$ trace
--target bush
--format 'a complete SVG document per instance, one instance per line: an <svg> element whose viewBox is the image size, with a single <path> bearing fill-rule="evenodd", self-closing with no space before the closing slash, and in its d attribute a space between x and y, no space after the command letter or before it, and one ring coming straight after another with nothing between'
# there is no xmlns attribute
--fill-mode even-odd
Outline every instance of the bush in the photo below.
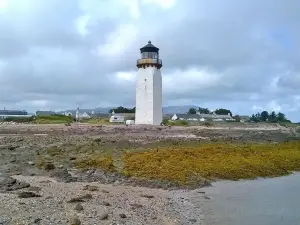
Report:
<svg viewBox="0 0 300 225"><path fill-rule="evenodd" d="M32 122L34 120L34 116L30 116L32 117L8 117L3 119L3 121L9 122L24 123Z"/></svg>
<svg viewBox="0 0 300 225"><path fill-rule="evenodd" d="M111 156L94 155L90 155L90 156L80 159L75 162L75 166L78 168L83 169L89 169L91 168L100 169L104 171L108 171L111 172L115 171L115 166L114 168L113 160Z"/></svg>
<svg viewBox="0 0 300 225"><path fill-rule="evenodd" d="M169 121L169 120L170 119L164 118L162 122L163 125L168 125Z"/></svg>

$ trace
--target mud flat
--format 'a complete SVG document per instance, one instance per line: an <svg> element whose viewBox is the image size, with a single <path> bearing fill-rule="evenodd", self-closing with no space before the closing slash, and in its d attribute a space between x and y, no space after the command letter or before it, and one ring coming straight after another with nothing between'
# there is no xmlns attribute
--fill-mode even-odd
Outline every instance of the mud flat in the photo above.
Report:
<svg viewBox="0 0 300 225"><path fill-rule="evenodd" d="M175 127L141 126L113 126L74 124L70 126L60 125L0 125L0 224L81 224L112 224L205 224L201 204L196 204L191 200L196 198L205 201L206 196L197 189L210 185L212 179L230 179L235 178L218 172L212 173L215 177L209 177L205 172L211 169L207 163L211 163L211 158L221 160L216 162L222 170L224 151L233 152L235 157L242 157L249 165L245 169L244 178L255 178L255 172L253 164L258 165L255 160L260 159L272 149L276 147L278 154L267 164L273 170L267 170L270 174L266 173L261 175L283 175L299 165L298 148L299 134L295 130L268 124L251 124L205 127ZM274 166L277 162L277 157L286 159L290 162L280 166L280 170ZM240 165L234 165L226 170L230 174L240 178L236 169ZM205 169L198 165L190 166L197 162L197 157L207 157L202 163L206 165ZM187 176L182 170L197 174L187 182ZM217 155L209 155L210 148L215 150L211 153ZM197 171L188 171L192 168L197 168ZM239 154L246 149L247 154ZM289 148L284 147L285 142ZM149 161L145 158L150 156Z"/></svg>

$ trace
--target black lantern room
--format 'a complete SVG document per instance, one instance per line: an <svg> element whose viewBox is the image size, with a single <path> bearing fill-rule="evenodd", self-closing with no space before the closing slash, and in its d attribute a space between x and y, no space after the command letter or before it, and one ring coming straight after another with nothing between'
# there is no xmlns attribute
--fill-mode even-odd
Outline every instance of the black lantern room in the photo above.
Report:
<svg viewBox="0 0 300 225"><path fill-rule="evenodd" d="M159 60L159 48L155 47L151 42L152 41L148 41L148 44L141 48L140 49L141 55L141 59L138 59L137 62L137 67L139 68L143 68L151 66L153 67L154 66L158 68L159 70L162 66L162 62L160 58Z"/></svg>

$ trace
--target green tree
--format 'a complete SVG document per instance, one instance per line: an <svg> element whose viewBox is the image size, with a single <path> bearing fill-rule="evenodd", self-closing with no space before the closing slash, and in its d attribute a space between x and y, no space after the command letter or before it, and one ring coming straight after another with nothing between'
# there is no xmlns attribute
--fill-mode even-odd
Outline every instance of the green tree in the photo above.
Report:
<svg viewBox="0 0 300 225"><path fill-rule="evenodd" d="M263 111L260 115L261 122L262 121L268 121L269 117L269 113L267 111Z"/></svg>
<svg viewBox="0 0 300 225"><path fill-rule="evenodd" d="M135 107L131 109L130 108L126 108L122 106L119 106L119 107L112 109L109 110L109 113L112 113L114 111L116 113L135 113Z"/></svg>
<svg viewBox="0 0 300 225"><path fill-rule="evenodd" d="M211 113L209 109L207 108L203 108L199 107L198 111L199 109L199 113L204 114L210 114Z"/></svg>
<svg viewBox="0 0 300 225"><path fill-rule="evenodd" d="M196 109L194 108L190 108L188 112L188 114L196 114Z"/></svg>
<svg viewBox="0 0 300 225"><path fill-rule="evenodd" d="M216 109L215 112L217 115L228 115L228 113L231 117L232 116L232 112L230 110L221 108L220 109Z"/></svg>
<svg viewBox="0 0 300 225"><path fill-rule="evenodd" d="M275 112L276 111L272 111L269 115L269 120L268 121L272 123L278 122L277 121L277 116Z"/></svg>
<svg viewBox="0 0 300 225"><path fill-rule="evenodd" d="M283 122L287 121L285 114L284 114L280 112L277 114L277 119L279 122Z"/></svg>

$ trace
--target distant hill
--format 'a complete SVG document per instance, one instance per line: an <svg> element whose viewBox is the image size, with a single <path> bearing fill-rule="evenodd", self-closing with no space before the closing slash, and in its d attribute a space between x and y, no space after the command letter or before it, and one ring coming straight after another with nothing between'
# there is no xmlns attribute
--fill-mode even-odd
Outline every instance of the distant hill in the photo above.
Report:
<svg viewBox="0 0 300 225"><path fill-rule="evenodd" d="M194 108L198 109L200 107L193 105L184 105L182 106L171 106L163 107L163 110L164 114L175 114L175 113L179 114L183 114L189 111L190 108Z"/></svg>
<svg viewBox="0 0 300 225"><path fill-rule="evenodd" d="M191 108L198 108L198 106L192 105L186 105L182 106L169 106L163 107L163 110L164 114L175 114L175 113L179 114L183 114L187 112ZM81 113L85 112L90 113L93 111L96 113L108 113L110 109L116 108L114 107L97 107L99 108L89 109L79 109L80 114ZM56 113L69 112L74 113L77 111L73 109L74 110L70 110L60 111Z"/></svg>

